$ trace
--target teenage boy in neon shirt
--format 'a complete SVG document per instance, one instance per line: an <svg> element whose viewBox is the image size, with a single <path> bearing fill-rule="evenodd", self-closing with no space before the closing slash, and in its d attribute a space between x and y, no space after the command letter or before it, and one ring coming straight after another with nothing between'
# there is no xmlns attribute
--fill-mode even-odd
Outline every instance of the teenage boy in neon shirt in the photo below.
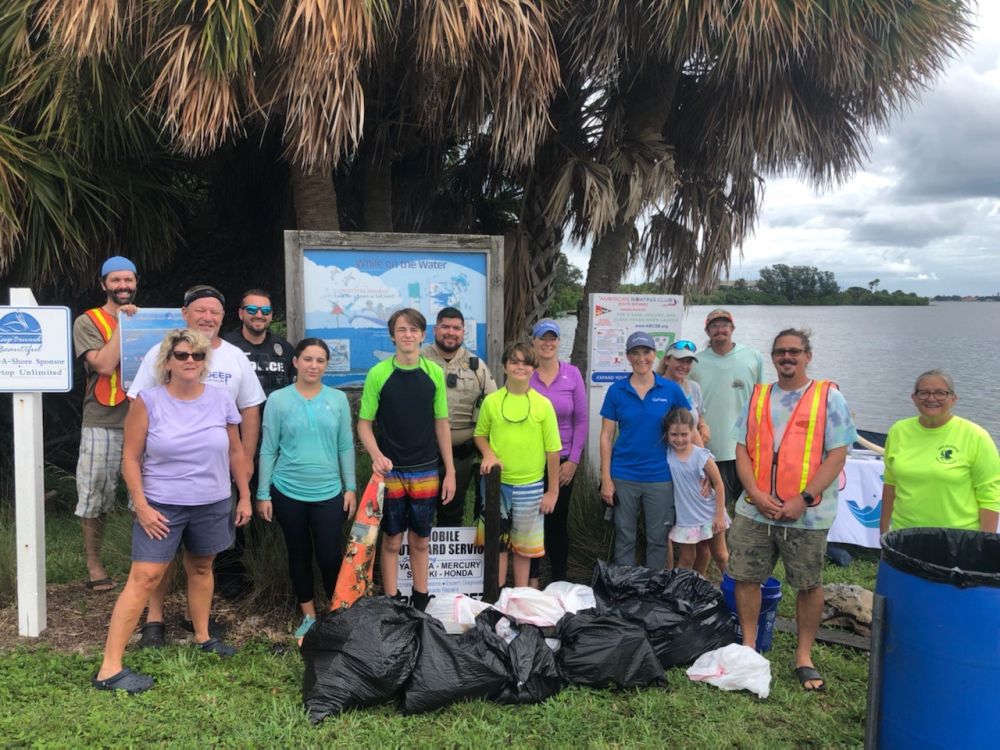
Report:
<svg viewBox="0 0 1000 750"><path fill-rule="evenodd" d="M562 447L555 410L549 400L530 387L530 379L537 363L533 347L524 341L507 345L502 359L507 385L484 399L473 439L483 456L481 472L487 475L495 465L501 467L501 537L506 531L507 543L513 552L514 586L528 586L531 559L544 557L544 515L552 512L558 499L559 458ZM500 558L500 584L506 582L507 556L503 551ZM543 489L545 471L548 479L547 490Z"/></svg>

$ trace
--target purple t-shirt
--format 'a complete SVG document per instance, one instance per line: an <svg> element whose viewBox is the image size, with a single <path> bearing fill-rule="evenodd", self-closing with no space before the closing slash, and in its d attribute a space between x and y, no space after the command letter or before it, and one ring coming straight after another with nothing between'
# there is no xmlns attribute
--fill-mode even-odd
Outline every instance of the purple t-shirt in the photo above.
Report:
<svg viewBox="0 0 1000 750"><path fill-rule="evenodd" d="M574 463L579 464L588 436L588 406L585 386L579 369L569 363L559 362L559 371L550 386L546 386L541 379L537 370L531 375L530 386L542 395L549 399L555 409L562 446L561 457L567 458Z"/></svg>
<svg viewBox="0 0 1000 750"><path fill-rule="evenodd" d="M204 505L218 502L230 496L229 445L227 426L241 423L241 418L233 398L226 389L207 386L199 397L190 401L175 399L163 385L142 391L139 396L145 404L148 415L148 426L142 472L144 494L148 500L162 504L189 506Z"/></svg>

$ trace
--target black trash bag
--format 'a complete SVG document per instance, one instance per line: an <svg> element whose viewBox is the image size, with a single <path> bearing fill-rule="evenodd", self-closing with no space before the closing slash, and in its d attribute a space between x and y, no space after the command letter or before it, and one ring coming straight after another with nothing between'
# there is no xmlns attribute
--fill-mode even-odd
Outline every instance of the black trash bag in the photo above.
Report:
<svg viewBox="0 0 1000 750"><path fill-rule="evenodd" d="M568 682L598 688L613 686L623 689L667 684L664 671L642 627L618 617L586 611L577 614L567 613L558 624L558 633L561 640L561 648L555 655L562 677Z"/></svg>
<svg viewBox="0 0 1000 750"><path fill-rule="evenodd" d="M502 638L489 628L474 628L460 635L449 635L438 621L429 619L420 624L420 653L411 676L404 689L399 708L409 714L431 711L462 700L497 697L508 683L510 671L507 645Z"/></svg>
<svg viewBox="0 0 1000 750"><path fill-rule="evenodd" d="M429 617L408 606L382 596L362 599L349 608L322 614L303 639L301 652L305 665L303 681L303 701L313 724L352 708L372 706L388 701L400 690L411 674L418 657L420 624Z"/></svg>
<svg viewBox="0 0 1000 750"><path fill-rule="evenodd" d="M692 570L680 569L654 571L643 567L619 566L598 561L595 567L592 585L599 613L621 617L644 628L647 636L663 667L688 666L704 653L738 642L735 631L736 619L726 606L720 590L710 582Z"/></svg>
<svg viewBox="0 0 1000 750"><path fill-rule="evenodd" d="M483 611L476 619L476 629L488 631L506 647L506 664L508 671L507 681L502 691L493 699L499 704L531 704L543 702L559 692L564 684L551 650L546 644L541 629L529 624L521 624L497 610L491 609ZM502 618L508 619L518 631L518 635L508 644L495 633L495 625Z"/></svg>
<svg viewBox="0 0 1000 750"><path fill-rule="evenodd" d="M948 583L963 588L978 586L1000 587L1000 535L978 531L936 528L911 528L888 532L882 539L882 560L901 572L913 574L932 582Z"/></svg>

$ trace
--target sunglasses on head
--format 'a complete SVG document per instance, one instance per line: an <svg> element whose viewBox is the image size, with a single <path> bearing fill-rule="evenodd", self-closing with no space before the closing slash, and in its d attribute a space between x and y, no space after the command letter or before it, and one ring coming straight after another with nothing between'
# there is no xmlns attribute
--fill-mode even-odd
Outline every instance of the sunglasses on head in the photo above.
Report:
<svg viewBox="0 0 1000 750"><path fill-rule="evenodd" d="M264 306L252 305L245 305L241 308L251 315L256 315L258 312L265 316L272 314L272 306L268 305Z"/></svg>
<svg viewBox="0 0 1000 750"><path fill-rule="evenodd" d="M197 362L205 361L207 355L206 352L189 352L173 351L170 356L179 361L184 362L190 358Z"/></svg>
<svg viewBox="0 0 1000 750"><path fill-rule="evenodd" d="M678 340L671 344L668 351L677 350L685 350L693 352L698 351L696 346L691 340Z"/></svg>

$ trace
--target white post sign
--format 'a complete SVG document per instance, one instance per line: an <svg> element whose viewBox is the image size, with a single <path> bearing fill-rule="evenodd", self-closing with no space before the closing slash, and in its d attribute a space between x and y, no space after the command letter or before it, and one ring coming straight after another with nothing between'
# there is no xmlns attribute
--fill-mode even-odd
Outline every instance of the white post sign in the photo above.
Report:
<svg viewBox="0 0 1000 750"><path fill-rule="evenodd" d="M591 466L600 469L599 438L601 423L600 411L607 390L612 383L629 375L631 368L626 357L625 347L628 336L637 331L644 331L652 336L657 345L657 357L662 357L666 349L679 335L684 312L683 297L677 295L615 294L595 293L589 295L590 319L587 383L588 387L590 424L588 444L588 458Z"/></svg>
<svg viewBox="0 0 1000 750"><path fill-rule="evenodd" d="M429 594L435 595L454 594L463 594L480 600L483 596L484 546L475 544L476 527L458 527L454 528L433 528L429 541ZM407 544L403 544L400 551L398 574L398 591L406 596L410 596L412 591L412 578Z"/></svg>
<svg viewBox="0 0 1000 750"><path fill-rule="evenodd" d="M72 389L72 362L70 338L70 310L65 307L38 307L30 289L10 289L11 307L0 307L0 391L13 393L13 433L15 437L15 518L17 553L17 591L19 635L37 637L48 626L45 594L45 538L42 423L42 392L66 392Z"/></svg>

